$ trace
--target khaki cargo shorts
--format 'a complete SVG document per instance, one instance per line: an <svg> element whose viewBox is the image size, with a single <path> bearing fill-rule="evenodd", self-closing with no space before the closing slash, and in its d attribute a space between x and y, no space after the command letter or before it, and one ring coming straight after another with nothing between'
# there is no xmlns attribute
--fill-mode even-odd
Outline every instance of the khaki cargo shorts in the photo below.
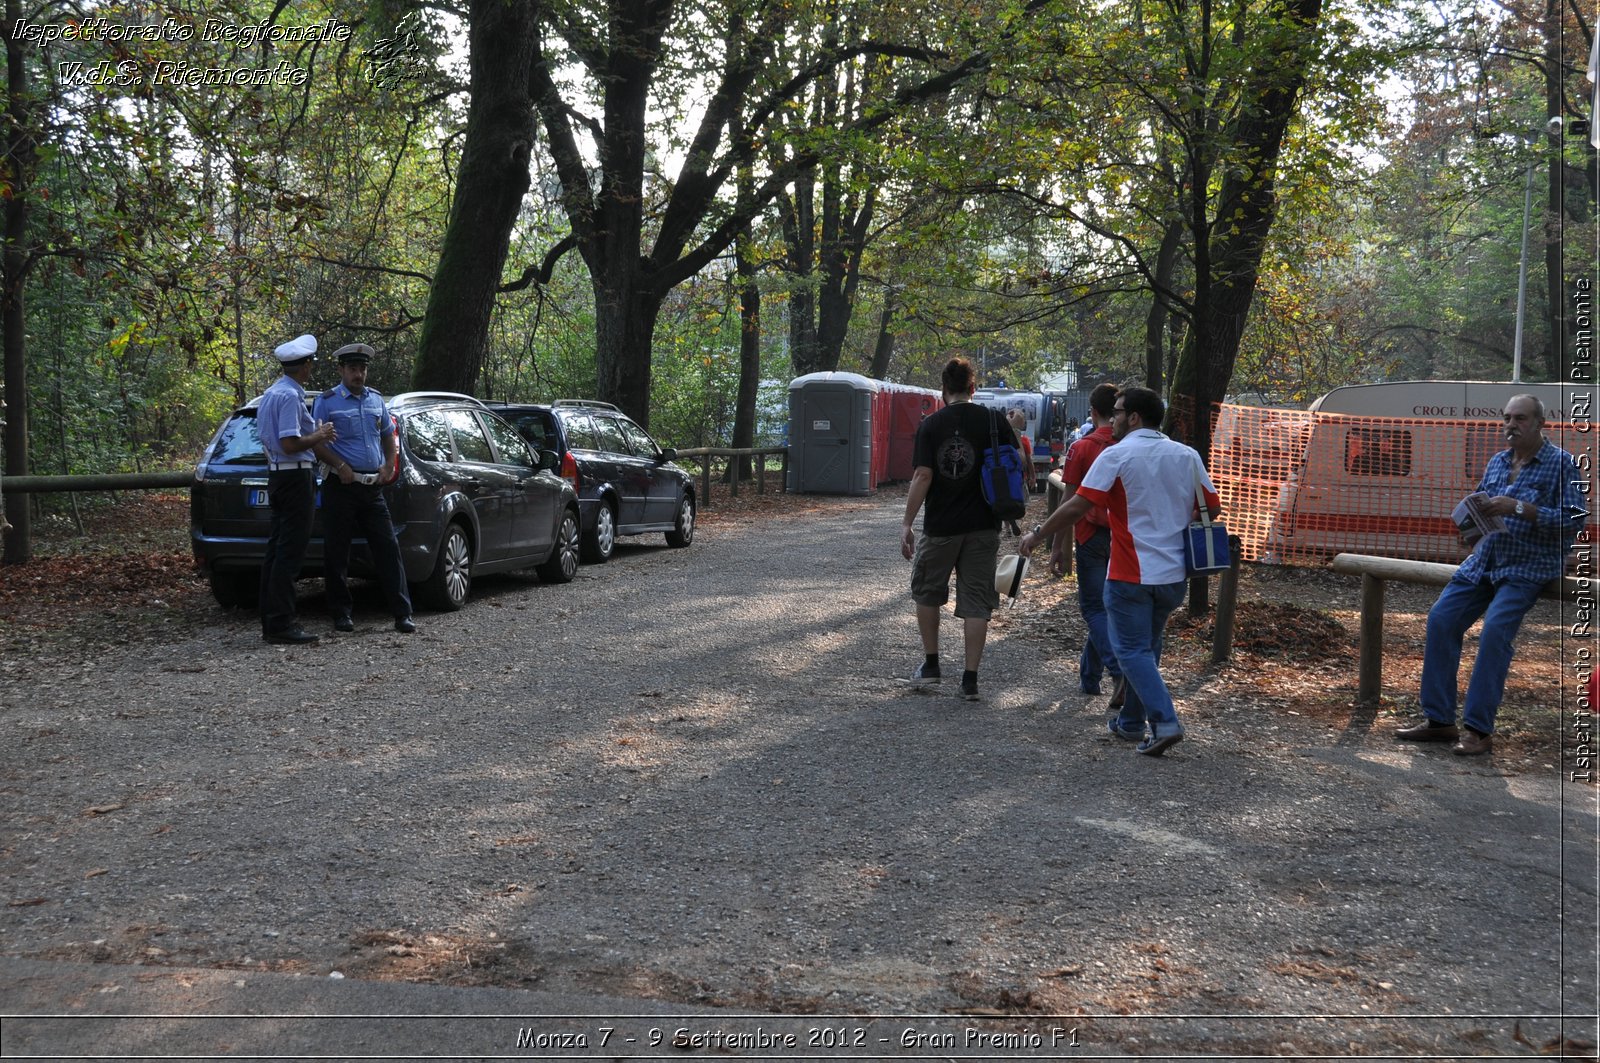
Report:
<svg viewBox="0 0 1600 1063"><path fill-rule="evenodd" d="M989 619L1000 599L995 583L1000 532L996 529L951 536L920 535L913 560L911 591L914 602L920 606L942 607L949 599L949 583L952 570L956 573L956 617L964 619Z"/></svg>

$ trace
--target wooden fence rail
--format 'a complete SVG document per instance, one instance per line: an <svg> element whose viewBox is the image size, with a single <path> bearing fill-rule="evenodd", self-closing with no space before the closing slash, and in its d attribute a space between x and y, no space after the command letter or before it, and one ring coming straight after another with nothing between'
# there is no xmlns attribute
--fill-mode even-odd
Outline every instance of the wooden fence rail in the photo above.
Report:
<svg viewBox="0 0 1600 1063"><path fill-rule="evenodd" d="M195 480L193 468L179 472L108 474L7 476L0 479L0 493L62 493L151 489L186 487Z"/></svg>
<svg viewBox="0 0 1600 1063"><path fill-rule="evenodd" d="M699 459L702 464L700 503L701 508L710 508L712 498L713 458L755 457L757 494L765 493L766 458L771 455L781 455L779 492L786 490L789 449L785 446L761 448L703 448L681 449L676 452L678 459ZM740 478L736 475L730 479L729 490L733 497L738 497Z"/></svg>
<svg viewBox="0 0 1600 1063"><path fill-rule="evenodd" d="M1457 569L1456 565L1341 552L1331 561L1334 572L1361 575L1360 617L1359 622L1357 704L1372 705L1379 701L1382 691L1383 640L1386 581L1396 580L1424 585L1442 586L1450 582ZM1574 601L1585 592L1592 594L1592 583L1568 576L1549 583L1541 593L1540 598Z"/></svg>

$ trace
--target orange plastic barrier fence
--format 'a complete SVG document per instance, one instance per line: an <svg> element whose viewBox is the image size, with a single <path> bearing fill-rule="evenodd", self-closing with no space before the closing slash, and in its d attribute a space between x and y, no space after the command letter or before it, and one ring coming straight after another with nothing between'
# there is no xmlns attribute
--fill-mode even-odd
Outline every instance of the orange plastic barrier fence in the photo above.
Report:
<svg viewBox="0 0 1600 1063"><path fill-rule="evenodd" d="M1240 537L1244 559L1286 563L1321 563L1341 551L1457 564L1467 555L1448 516L1459 500L1476 489L1489 458L1506 447L1500 421L1369 417L1221 404L1214 412L1210 473L1222 499L1225 524ZM1547 424L1546 437L1575 456L1594 455L1597 441L1592 425ZM1600 541L1600 525L1591 505L1587 541Z"/></svg>

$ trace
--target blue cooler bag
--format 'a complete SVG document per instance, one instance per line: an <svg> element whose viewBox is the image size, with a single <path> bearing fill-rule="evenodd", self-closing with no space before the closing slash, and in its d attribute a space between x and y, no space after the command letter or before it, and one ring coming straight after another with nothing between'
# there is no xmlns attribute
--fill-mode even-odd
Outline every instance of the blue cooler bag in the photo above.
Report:
<svg viewBox="0 0 1600 1063"><path fill-rule="evenodd" d="M1226 571L1230 567L1231 561L1227 529L1221 521L1212 519L1206 507L1201 480L1196 470L1195 479L1195 490L1199 519L1189 524L1185 532L1184 546L1186 570L1189 577L1204 576Z"/></svg>

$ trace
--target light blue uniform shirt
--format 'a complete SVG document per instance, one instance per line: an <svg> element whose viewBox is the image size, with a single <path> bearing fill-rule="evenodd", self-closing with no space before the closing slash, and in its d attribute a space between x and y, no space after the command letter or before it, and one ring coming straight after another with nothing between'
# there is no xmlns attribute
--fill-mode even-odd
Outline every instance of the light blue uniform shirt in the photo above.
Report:
<svg viewBox="0 0 1600 1063"><path fill-rule="evenodd" d="M368 387L359 396L355 395L342 383L318 395L314 403L312 417L317 422L330 421L336 430L336 440L328 446L357 473L370 473L382 470L384 466L383 438L394 431L394 422L380 394Z"/></svg>
<svg viewBox="0 0 1600 1063"><path fill-rule="evenodd" d="M299 383L287 375L283 375L265 391L258 406L257 428L265 451L271 463L296 462L313 462L317 459L310 449L291 454L283 450L281 440L286 437L307 435L315 430L316 425L305 405L306 392Z"/></svg>

